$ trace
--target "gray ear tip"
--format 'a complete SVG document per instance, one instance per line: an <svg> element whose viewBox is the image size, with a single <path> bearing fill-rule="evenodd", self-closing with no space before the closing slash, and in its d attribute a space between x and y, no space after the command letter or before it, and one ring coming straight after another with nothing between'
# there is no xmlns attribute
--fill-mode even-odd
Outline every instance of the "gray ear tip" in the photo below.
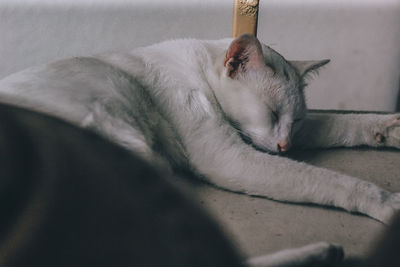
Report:
<svg viewBox="0 0 400 267"><path fill-rule="evenodd" d="M331 59L323 59L321 63L324 65L330 63L331 61Z"/></svg>
<svg viewBox="0 0 400 267"><path fill-rule="evenodd" d="M332 60L328 59L324 59L322 60L316 61L314 65L310 66L308 71L316 70L317 69L324 66L330 62Z"/></svg>

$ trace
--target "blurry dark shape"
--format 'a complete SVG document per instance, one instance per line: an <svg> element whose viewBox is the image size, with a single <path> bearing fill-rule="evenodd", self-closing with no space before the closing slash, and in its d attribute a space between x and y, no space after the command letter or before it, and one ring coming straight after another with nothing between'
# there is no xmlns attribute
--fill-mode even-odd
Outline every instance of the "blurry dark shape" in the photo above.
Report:
<svg viewBox="0 0 400 267"><path fill-rule="evenodd" d="M2 211L0 223L0 267L19 266L211 266L241 266L241 259L213 222L191 201L185 197L156 170L130 153L92 133L72 126L60 120L43 115L0 104L0 210Z"/></svg>
<svg viewBox="0 0 400 267"><path fill-rule="evenodd" d="M365 259L361 259L351 258L347 259L342 263L336 266L339 267L400 267L400 256L399 252L400 246L400 213L398 213L392 221L392 223L386 230L380 238L372 249L370 256Z"/></svg>
<svg viewBox="0 0 400 267"><path fill-rule="evenodd" d="M368 261L368 267L399 267L400 265L400 213L398 213L396 217L392 220L392 223L375 247L374 251Z"/></svg>

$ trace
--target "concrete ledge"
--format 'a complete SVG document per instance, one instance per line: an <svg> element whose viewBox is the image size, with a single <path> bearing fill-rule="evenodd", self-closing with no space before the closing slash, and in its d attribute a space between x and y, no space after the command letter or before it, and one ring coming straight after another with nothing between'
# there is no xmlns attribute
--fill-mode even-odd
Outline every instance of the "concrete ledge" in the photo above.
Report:
<svg viewBox="0 0 400 267"><path fill-rule="evenodd" d="M204 184L190 184L188 189L193 190L198 202L206 208L217 220L239 248L246 256L256 256L286 248L301 246L314 242L326 241L343 245L347 256L356 256L361 257L365 256L375 240L386 226L366 216L351 214L341 210L308 205L289 204L223 191ZM373 150L361 148L363 149L338 149L299 151L291 153L291 157L319 166L351 175L373 182L391 191L400 191L400 152L393 150Z"/></svg>

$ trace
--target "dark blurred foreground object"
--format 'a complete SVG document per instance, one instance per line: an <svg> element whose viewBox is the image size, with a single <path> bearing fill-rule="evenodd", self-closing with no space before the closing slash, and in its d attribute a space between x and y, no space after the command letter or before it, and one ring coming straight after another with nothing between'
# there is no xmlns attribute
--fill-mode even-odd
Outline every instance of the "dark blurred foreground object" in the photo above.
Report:
<svg viewBox="0 0 400 267"><path fill-rule="evenodd" d="M196 206L179 192L156 170L128 152L92 133L72 126L60 120L6 105L0 105L0 267L19 266L216 266L241 266L241 259L213 222Z"/></svg>
<svg viewBox="0 0 400 267"><path fill-rule="evenodd" d="M400 267L400 213L398 213L393 220L391 225L385 232L381 239L374 248L374 249L366 265L366 266L371 267Z"/></svg>
<svg viewBox="0 0 400 267"><path fill-rule="evenodd" d="M336 267L400 267L400 213L398 213L392 221L392 224L385 230L383 234L372 248L370 255L367 259L361 259L353 258L347 259L342 263L337 265Z"/></svg>

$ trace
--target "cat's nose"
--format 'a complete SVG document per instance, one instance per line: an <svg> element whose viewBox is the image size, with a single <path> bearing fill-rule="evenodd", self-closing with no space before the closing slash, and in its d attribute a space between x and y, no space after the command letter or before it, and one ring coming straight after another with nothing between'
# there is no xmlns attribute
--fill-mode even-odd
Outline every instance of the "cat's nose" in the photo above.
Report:
<svg viewBox="0 0 400 267"><path fill-rule="evenodd" d="M278 146L278 151L280 152L284 152L288 151L290 147L290 143L289 142L285 140L286 141L283 141L279 142L277 146Z"/></svg>

